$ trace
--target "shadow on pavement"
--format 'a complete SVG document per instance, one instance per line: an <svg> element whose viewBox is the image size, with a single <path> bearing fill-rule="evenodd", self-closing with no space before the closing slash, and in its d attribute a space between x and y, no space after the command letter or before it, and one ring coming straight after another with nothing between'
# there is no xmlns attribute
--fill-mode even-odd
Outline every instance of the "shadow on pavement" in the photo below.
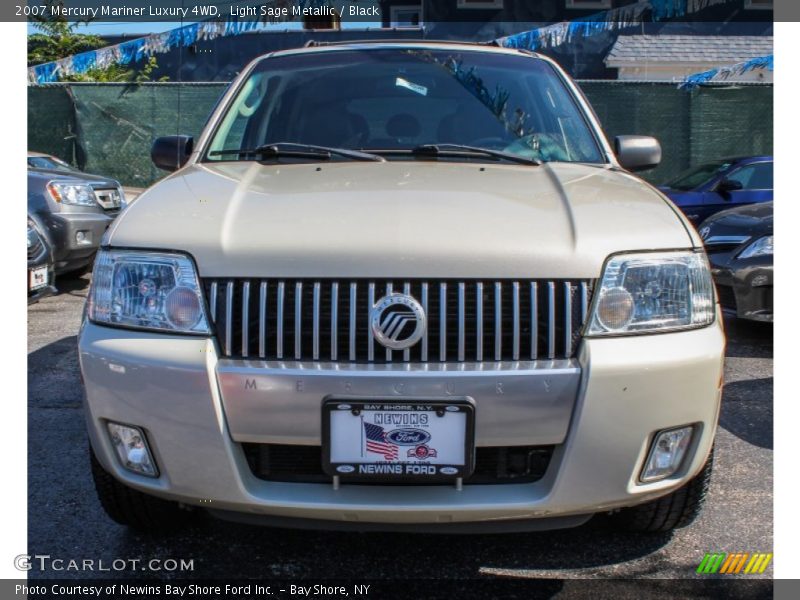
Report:
<svg viewBox="0 0 800 600"><path fill-rule="evenodd" d="M728 341L726 352L726 357L747 358L773 358L773 325L769 323L752 322L734 318L725 318L725 330Z"/></svg>
<svg viewBox="0 0 800 600"><path fill-rule="evenodd" d="M723 398L719 425L744 441L762 448L773 449L773 377L739 381L726 384L723 389Z"/></svg>

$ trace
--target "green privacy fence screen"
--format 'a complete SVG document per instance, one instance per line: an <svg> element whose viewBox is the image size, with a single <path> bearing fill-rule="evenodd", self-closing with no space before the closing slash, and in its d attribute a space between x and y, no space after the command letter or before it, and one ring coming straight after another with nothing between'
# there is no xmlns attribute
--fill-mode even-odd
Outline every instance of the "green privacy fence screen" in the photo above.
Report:
<svg viewBox="0 0 800 600"><path fill-rule="evenodd" d="M157 136L179 133L197 136L226 85L218 83L146 83L137 85L117 84L57 84L28 87L28 149L57 155L85 171L115 177L125 185L146 186L166 174L153 166L149 159L149 148ZM672 83L601 81L582 81L580 85L593 105L609 137L620 134L654 135L663 146L663 165L642 175L654 183L664 182L682 170L703 161L733 155L771 154L773 142L773 87L767 85L706 87L690 92L680 90Z"/></svg>

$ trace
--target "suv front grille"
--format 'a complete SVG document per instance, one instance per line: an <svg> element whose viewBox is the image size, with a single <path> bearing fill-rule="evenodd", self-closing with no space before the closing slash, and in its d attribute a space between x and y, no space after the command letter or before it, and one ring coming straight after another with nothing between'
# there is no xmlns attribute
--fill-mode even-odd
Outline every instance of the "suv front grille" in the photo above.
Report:
<svg viewBox="0 0 800 600"><path fill-rule="evenodd" d="M501 281L404 281L370 280L344 281L320 280L204 279L204 287L221 352L226 357L272 360L345 361L364 363L454 361L507 361L569 358L574 356L590 300L592 284L589 280ZM369 309L383 296L393 291L409 294L422 303L427 319L427 329L422 339L409 349L392 351L381 346L374 338L369 325Z"/></svg>
<svg viewBox="0 0 800 600"><path fill-rule="evenodd" d="M322 470L322 450L319 446L243 443L242 445L249 467L256 478L267 481L303 483L331 483L333 479ZM464 480L464 485L516 483L529 483L537 481L545 475L553 453L554 446L540 446L480 447L475 448L475 467L472 475ZM351 483L368 483L372 485L382 485L373 481L354 478L349 478ZM406 482L391 485L410 485Z"/></svg>

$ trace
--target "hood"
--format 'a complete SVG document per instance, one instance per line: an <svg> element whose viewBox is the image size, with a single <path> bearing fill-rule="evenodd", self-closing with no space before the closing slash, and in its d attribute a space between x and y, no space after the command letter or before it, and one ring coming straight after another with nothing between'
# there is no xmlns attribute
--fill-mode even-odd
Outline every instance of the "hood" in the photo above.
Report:
<svg viewBox="0 0 800 600"><path fill-rule="evenodd" d="M705 239L715 236L745 236L752 237L772 234L773 230L773 202L764 202L725 210L717 213L708 219L700 226L699 230Z"/></svg>
<svg viewBox="0 0 800 600"><path fill-rule="evenodd" d="M199 163L181 170L144 192L117 221L109 240L111 246L179 250L193 254L202 276L271 277L525 278L532 277L597 277L607 256L618 251L691 247L693 241L673 208L656 190L629 174L600 167L565 163L547 164L540 167L423 161L389 161L381 163L343 162L320 164L261 164L257 162Z"/></svg>
<svg viewBox="0 0 800 600"><path fill-rule="evenodd" d="M667 186L658 186L659 191L660 191L672 200L677 206L684 207L689 207L703 204L703 193L692 190L687 191L674 189Z"/></svg>
<svg viewBox="0 0 800 600"><path fill-rule="evenodd" d="M33 177L50 180L74 180L87 182L92 184L96 187L120 187L119 182L114 179L106 177L80 172L70 172L53 169L47 169L29 168L28 173L29 177Z"/></svg>

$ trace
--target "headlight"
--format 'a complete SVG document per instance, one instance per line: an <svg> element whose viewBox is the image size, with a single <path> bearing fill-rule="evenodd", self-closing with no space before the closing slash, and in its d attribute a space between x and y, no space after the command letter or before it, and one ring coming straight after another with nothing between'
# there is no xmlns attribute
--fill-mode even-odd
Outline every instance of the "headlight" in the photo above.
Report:
<svg viewBox="0 0 800 600"><path fill-rule="evenodd" d="M594 336L657 332L705 326L714 321L713 285L707 260L704 254L687 251L617 255L608 260L596 297L588 334Z"/></svg>
<svg viewBox="0 0 800 600"><path fill-rule="evenodd" d="M153 330L162 330L186 333L206 334L210 332L197 275L191 260L183 255L126 251L100 250L97 255L89 297L88 314L92 321L102 324Z"/></svg>
<svg viewBox="0 0 800 600"><path fill-rule="evenodd" d="M32 220L28 217L27 224L27 248L29 249L35 246L39 243L39 237Z"/></svg>
<svg viewBox="0 0 800 600"><path fill-rule="evenodd" d="M737 257L740 259L762 256L773 255L773 236L769 235L758 239L746 247Z"/></svg>
<svg viewBox="0 0 800 600"><path fill-rule="evenodd" d="M124 209L127 205L127 203L123 189L120 187L118 187L116 192L118 200L119 200L119 205L120 209Z"/></svg>
<svg viewBox="0 0 800 600"><path fill-rule="evenodd" d="M83 184L55 181L48 184L47 189L51 196L56 202L66 204L88 206L92 206L96 205L96 200L93 188L87 184Z"/></svg>

